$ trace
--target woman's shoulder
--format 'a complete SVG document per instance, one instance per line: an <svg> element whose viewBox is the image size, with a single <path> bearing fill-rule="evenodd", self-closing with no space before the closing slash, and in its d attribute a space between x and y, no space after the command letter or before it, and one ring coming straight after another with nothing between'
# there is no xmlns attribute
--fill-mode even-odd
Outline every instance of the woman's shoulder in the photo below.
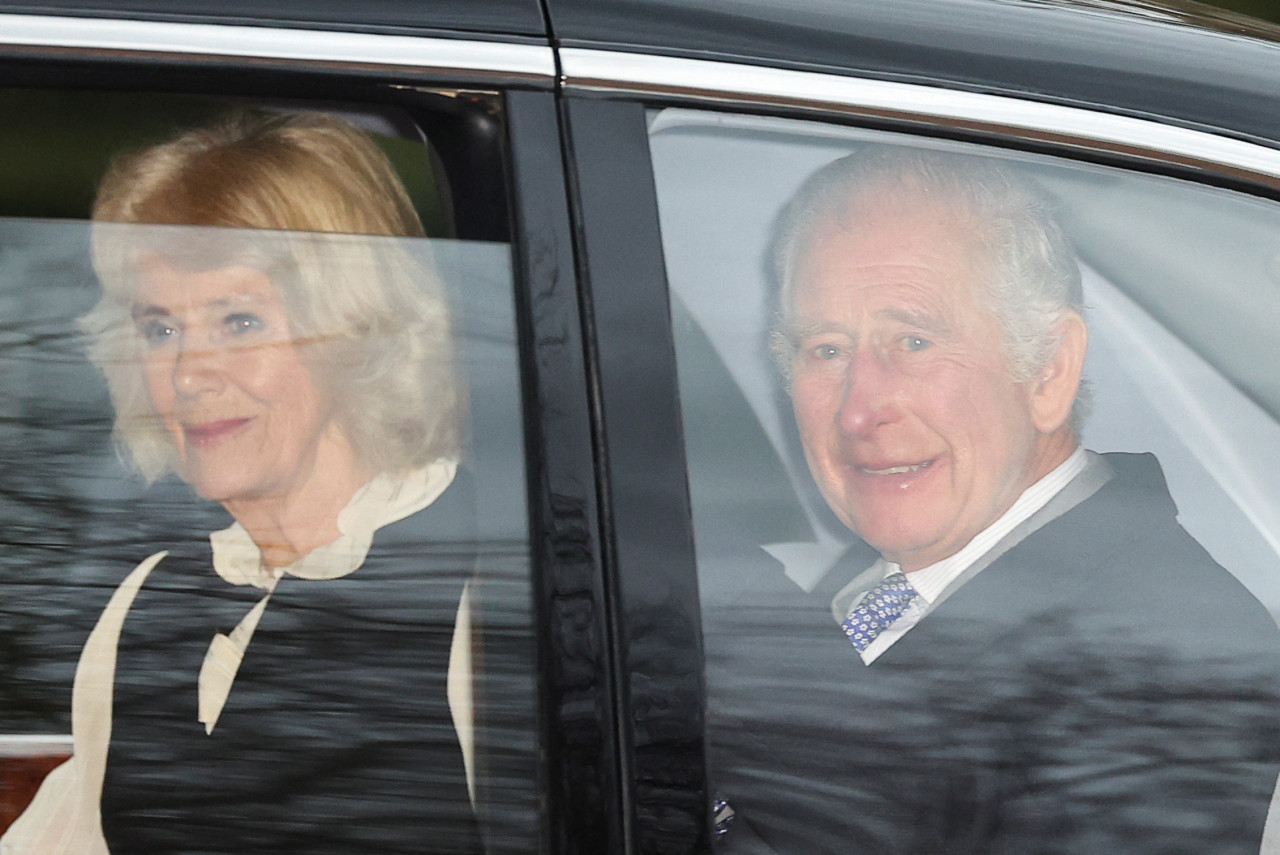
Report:
<svg viewBox="0 0 1280 855"><path fill-rule="evenodd" d="M211 553L209 533L228 527L233 519L220 505L197 498L187 484L170 477L157 482L143 492L133 504L133 514L127 531L116 532L121 551L128 549L128 558L136 562L138 556L164 550L167 558L156 567L151 576L158 579L192 563L209 565Z"/></svg>

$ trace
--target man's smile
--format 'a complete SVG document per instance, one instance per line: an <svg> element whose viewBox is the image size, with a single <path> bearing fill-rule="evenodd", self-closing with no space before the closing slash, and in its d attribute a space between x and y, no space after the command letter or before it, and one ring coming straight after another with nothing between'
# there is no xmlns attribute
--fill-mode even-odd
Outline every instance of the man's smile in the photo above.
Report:
<svg viewBox="0 0 1280 855"><path fill-rule="evenodd" d="M894 465L883 468L873 468L865 466L859 466L858 469L865 474L876 475L893 475L902 474L919 471L930 466L935 461L931 459L919 463L900 465Z"/></svg>

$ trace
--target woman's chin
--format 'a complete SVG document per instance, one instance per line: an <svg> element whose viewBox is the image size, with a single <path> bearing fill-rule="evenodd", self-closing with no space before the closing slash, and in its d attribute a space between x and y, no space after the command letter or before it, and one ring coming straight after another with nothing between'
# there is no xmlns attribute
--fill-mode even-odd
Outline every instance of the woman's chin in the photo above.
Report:
<svg viewBox="0 0 1280 855"><path fill-rule="evenodd" d="M196 473L188 475L184 474L183 478L200 498L209 501L224 504L233 504L238 501L252 499L257 492L242 480L227 477L225 472L216 477L205 477Z"/></svg>

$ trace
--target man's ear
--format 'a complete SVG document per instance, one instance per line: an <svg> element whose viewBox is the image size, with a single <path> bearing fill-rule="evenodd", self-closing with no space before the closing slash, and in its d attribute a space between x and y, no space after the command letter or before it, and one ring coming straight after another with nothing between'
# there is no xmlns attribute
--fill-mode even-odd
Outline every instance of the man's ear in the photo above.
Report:
<svg viewBox="0 0 1280 855"><path fill-rule="evenodd" d="M1052 433L1067 423L1080 386L1088 341L1088 331L1081 316L1070 309L1059 327L1060 344L1052 360L1032 383L1031 412L1033 426L1042 433Z"/></svg>

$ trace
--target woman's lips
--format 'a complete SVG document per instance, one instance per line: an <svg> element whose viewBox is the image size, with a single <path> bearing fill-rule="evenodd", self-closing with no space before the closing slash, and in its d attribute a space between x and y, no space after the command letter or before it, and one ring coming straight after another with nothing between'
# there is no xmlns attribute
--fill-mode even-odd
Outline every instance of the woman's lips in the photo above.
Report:
<svg viewBox="0 0 1280 855"><path fill-rule="evenodd" d="M183 425L184 436L188 444L195 447L206 447L217 443L240 430L251 418L235 418Z"/></svg>

